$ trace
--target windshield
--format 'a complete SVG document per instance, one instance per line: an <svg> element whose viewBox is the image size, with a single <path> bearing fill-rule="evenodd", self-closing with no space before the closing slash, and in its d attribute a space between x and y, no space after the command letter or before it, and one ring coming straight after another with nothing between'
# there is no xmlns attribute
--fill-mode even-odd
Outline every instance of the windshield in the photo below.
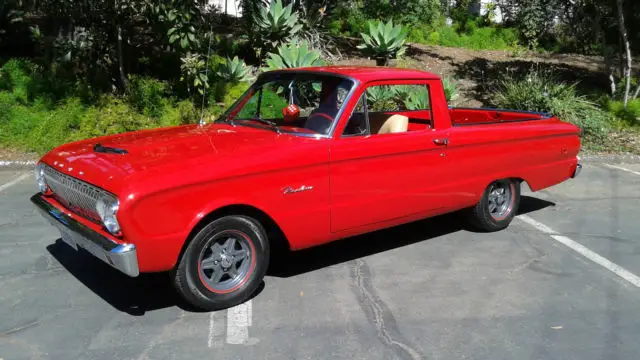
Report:
<svg viewBox="0 0 640 360"><path fill-rule="evenodd" d="M328 135L354 84L353 80L327 74L293 73L270 74L260 79L215 122L230 122L237 125L258 126L270 128L278 132L312 135Z"/></svg>

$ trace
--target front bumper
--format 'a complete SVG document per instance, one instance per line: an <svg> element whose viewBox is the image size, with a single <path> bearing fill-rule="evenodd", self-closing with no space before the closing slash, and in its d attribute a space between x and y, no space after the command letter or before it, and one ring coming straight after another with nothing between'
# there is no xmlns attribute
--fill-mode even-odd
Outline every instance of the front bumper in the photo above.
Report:
<svg viewBox="0 0 640 360"><path fill-rule="evenodd" d="M45 200L41 194L36 194L31 197L31 200L40 211L41 215L60 231L62 240L74 249L82 248L111 266L127 275L134 277L139 276L139 271L136 248L134 244L120 244L106 237L76 220Z"/></svg>

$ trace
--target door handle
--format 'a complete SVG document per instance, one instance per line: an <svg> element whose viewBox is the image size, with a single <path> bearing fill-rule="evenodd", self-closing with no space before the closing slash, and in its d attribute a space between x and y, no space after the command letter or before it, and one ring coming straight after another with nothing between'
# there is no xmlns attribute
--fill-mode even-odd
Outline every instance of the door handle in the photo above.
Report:
<svg viewBox="0 0 640 360"><path fill-rule="evenodd" d="M433 140L434 144L442 146L447 145L448 145L448 138L438 138Z"/></svg>

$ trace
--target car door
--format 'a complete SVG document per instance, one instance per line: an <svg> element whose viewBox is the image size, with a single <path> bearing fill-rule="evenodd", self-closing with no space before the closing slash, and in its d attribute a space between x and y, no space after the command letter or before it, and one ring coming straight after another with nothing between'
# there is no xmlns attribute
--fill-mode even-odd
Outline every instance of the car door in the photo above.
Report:
<svg viewBox="0 0 640 360"><path fill-rule="evenodd" d="M432 127L433 122L427 81L411 81L379 82L372 83L354 95L359 96L358 102L351 113L344 113L348 120L344 126L338 129L345 129L339 136L335 136L331 146L330 159L331 226L332 233L427 212L443 207L444 194L439 191L447 181L440 173L447 160L445 134ZM409 118L406 130L401 128L399 132L383 133L374 125L375 119L394 114L404 115ZM408 108L405 100L409 97L396 89L408 86L425 89L423 103ZM389 90L392 94L381 94ZM398 105L395 101L399 101L404 105Z"/></svg>

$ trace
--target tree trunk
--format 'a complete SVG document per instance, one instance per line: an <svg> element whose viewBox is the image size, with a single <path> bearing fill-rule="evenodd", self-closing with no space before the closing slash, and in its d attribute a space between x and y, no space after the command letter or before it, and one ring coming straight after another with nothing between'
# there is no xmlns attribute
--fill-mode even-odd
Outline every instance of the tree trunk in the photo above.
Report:
<svg viewBox="0 0 640 360"><path fill-rule="evenodd" d="M640 94L640 85L639 85L636 90L633 97L634 101Z"/></svg>
<svg viewBox="0 0 640 360"><path fill-rule="evenodd" d="M624 107L627 108L629 98L631 81L632 61L630 46L625 26L623 10L622 4L623 0L616 0L617 8L619 19L619 28L622 42L624 46L626 58L626 63L624 71L625 84L624 101Z"/></svg>
<svg viewBox="0 0 640 360"><path fill-rule="evenodd" d="M118 67L119 75L123 91L127 86L127 80L124 69L123 50L122 42L123 44L122 28L119 24L117 27L117 49Z"/></svg>

